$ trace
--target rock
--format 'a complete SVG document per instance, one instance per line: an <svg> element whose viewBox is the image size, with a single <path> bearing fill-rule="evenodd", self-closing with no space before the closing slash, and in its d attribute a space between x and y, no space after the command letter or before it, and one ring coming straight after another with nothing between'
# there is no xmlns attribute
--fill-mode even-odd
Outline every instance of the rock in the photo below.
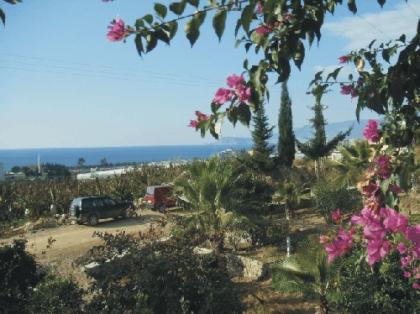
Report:
<svg viewBox="0 0 420 314"><path fill-rule="evenodd" d="M229 231L225 233L224 242L224 247L225 249L238 250L245 250L251 248L253 244L252 237L247 231Z"/></svg>
<svg viewBox="0 0 420 314"><path fill-rule="evenodd" d="M212 249L210 249L202 247L196 247L193 249L193 253L199 255L208 255L213 253L215 251Z"/></svg>
<svg viewBox="0 0 420 314"><path fill-rule="evenodd" d="M256 259L244 256L232 254L226 254L226 265L228 273L233 277L242 277L251 281L258 280L262 278L266 275L267 271L267 266L262 262Z"/></svg>

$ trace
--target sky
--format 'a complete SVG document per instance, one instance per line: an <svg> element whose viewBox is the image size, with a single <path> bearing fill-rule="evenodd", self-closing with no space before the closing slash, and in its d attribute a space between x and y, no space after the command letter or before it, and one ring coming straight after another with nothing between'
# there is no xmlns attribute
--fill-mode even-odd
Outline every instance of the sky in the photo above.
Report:
<svg viewBox="0 0 420 314"><path fill-rule="evenodd" d="M182 27L171 46L160 45L148 55L139 58L131 37L125 42L111 43L106 39L107 25L117 16L132 25L136 19L152 11L153 1L119 0L109 3L98 0L24 0L22 4L13 6L0 3L7 16L6 28L0 27L0 149L70 147L101 147L155 145L200 144L215 142L209 135L204 138L186 126L196 110L209 111L211 101L217 88L224 85L227 75L242 72L242 63L246 55L242 47L236 48L233 31L236 20L235 16L229 17L225 34L220 43L213 32L209 15L195 46L191 48L182 31ZM332 69L338 65L338 57L350 51L367 45L371 40L386 41L406 33L409 38L413 35L420 15L420 0L388 0L382 10L375 0L359 1L359 12L354 16L344 7L340 7L334 16L327 16L319 45L314 44L307 53L301 71L293 67L289 88L293 106L293 120L295 128L307 125L311 115L312 98L306 94L307 87L315 72L321 69ZM355 101L334 91L324 97L325 116L329 123L355 119ZM281 88L270 81L271 98L265 109L272 125L277 124ZM243 126L233 127L225 122L221 136L250 137L250 129ZM376 118L374 112L362 111L361 119ZM343 70L343 74L353 71L349 66Z"/></svg>

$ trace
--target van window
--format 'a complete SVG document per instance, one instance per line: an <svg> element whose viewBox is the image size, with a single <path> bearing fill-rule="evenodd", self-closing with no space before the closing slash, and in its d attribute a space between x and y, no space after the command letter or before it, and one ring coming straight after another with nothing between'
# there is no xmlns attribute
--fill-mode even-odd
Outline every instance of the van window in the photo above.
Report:
<svg viewBox="0 0 420 314"><path fill-rule="evenodd" d="M83 207L84 209L91 208L93 205L93 200L91 199L84 199L83 202Z"/></svg>
<svg viewBox="0 0 420 314"><path fill-rule="evenodd" d="M104 205L103 200L101 199L93 199L93 206L96 207L103 207Z"/></svg>
<svg viewBox="0 0 420 314"><path fill-rule="evenodd" d="M106 199L103 199L103 203L107 206L114 206L115 204L115 203L112 199L108 198L104 198Z"/></svg>

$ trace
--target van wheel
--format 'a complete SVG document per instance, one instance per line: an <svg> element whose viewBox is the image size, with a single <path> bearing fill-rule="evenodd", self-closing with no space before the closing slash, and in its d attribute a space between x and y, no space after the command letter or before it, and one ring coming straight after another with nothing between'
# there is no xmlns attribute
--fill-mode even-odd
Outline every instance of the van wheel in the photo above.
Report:
<svg viewBox="0 0 420 314"><path fill-rule="evenodd" d="M158 211L162 213L165 213L166 208L164 204L163 204L159 206Z"/></svg>
<svg viewBox="0 0 420 314"><path fill-rule="evenodd" d="M129 209L125 209L123 212L122 216L125 220L126 219L130 217L130 214L129 213L131 209L127 208Z"/></svg>
<svg viewBox="0 0 420 314"><path fill-rule="evenodd" d="M93 214L91 215L90 215L88 219L88 223L90 226L94 226L98 224L98 219L97 215Z"/></svg>

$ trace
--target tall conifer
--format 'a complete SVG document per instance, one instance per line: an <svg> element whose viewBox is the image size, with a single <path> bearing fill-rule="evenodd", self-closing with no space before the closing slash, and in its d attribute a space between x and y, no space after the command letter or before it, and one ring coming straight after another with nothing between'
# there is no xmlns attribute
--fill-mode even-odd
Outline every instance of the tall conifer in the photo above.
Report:
<svg viewBox="0 0 420 314"><path fill-rule="evenodd" d="M292 166L295 155L295 135L293 129L292 110L291 105L292 105L287 86L287 82L283 82L282 84L281 101L279 114L278 127L279 131L278 148L278 163L283 166L290 167Z"/></svg>

